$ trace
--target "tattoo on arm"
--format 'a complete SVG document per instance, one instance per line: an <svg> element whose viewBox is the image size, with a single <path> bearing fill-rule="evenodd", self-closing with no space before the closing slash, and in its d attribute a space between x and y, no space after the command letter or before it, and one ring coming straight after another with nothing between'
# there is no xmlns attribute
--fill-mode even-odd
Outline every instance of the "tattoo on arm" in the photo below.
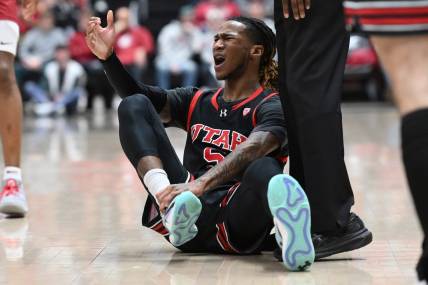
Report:
<svg viewBox="0 0 428 285"><path fill-rule="evenodd" d="M246 141L237 146L235 150L225 157L222 161L212 168L199 178L205 185L204 189L208 190L225 182L233 180L238 175L244 171L252 161L265 156L278 148L281 144L277 138L270 132L261 132L252 133Z"/></svg>

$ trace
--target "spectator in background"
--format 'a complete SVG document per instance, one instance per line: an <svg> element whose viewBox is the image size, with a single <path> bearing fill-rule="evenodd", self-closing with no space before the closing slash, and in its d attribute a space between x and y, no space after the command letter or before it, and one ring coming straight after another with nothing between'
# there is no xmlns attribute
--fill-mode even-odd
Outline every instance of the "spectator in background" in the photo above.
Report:
<svg viewBox="0 0 428 285"><path fill-rule="evenodd" d="M184 81L180 85L184 87L189 86L195 86L197 78L197 65L192 59L195 54L199 54L201 50L202 35L199 29L193 24L194 16L191 6L185 6L180 9L179 16L179 20L174 20L164 27L161 31L158 38L158 55L155 61L157 81L157 85L164 89L170 89L171 75L181 75Z"/></svg>
<svg viewBox="0 0 428 285"><path fill-rule="evenodd" d="M115 18L116 18L115 27L117 35L115 45L114 44L115 53L128 71L136 80L141 80L144 72L147 66L148 61L147 58L148 54L152 53L154 48L153 38L149 30L140 26L131 27L129 23L129 8L125 7L122 7L118 9L117 8Z"/></svg>
<svg viewBox="0 0 428 285"><path fill-rule="evenodd" d="M84 93L83 89L85 82L85 72L82 66L77 62L70 59L70 55L67 46L61 45L56 48L55 55L55 59L46 65L43 72L45 84L41 85L38 85L33 82L27 82L25 86L25 90L35 104L35 108L34 110L37 115L49 115L53 113L61 113L65 110L67 114L73 114L77 109L77 104L79 99Z"/></svg>
<svg viewBox="0 0 428 285"><path fill-rule="evenodd" d="M26 33L20 45L19 53L21 65L20 72L23 73L24 80L38 80L41 74L43 66L46 62L52 59L55 52L56 46L66 44L66 38L61 30L54 27L54 19L51 11L47 11L42 14L37 23L37 25Z"/></svg>
<svg viewBox="0 0 428 285"><path fill-rule="evenodd" d="M261 3L260 4L264 9L264 14L266 18L273 18L273 14L274 0L255 0ZM253 0L234 0L238 5L239 6L241 11L246 11L246 14L248 14L249 6L250 5L255 1ZM270 26L269 26L270 28L272 27Z"/></svg>
<svg viewBox="0 0 428 285"><path fill-rule="evenodd" d="M274 21L270 18L266 16L266 9L264 5L265 1L263 0L249 0L246 7L245 12L249 17L257 18L263 20L269 28L271 28L275 33L275 26Z"/></svg>
<svg viewBox="0 0 428 285"><path fill-rule="evenodd" d="M91 16L91 12L83 10L81 13L79 21L78 29L75 33L71 35L69 42L69 49L72 60L73 59L80 63L84 68L87 74L87 82L86 89L88 98L87 103L87 109L91 110L93 106L93 100L96 95L101 95L104 99L104 105L107 110L111 109L114 94L114 90L109 83L102 66L98 59L93 54L88 47L85 40L86 30L86 26Z"/></svg>
<svg viewBox="0 0 428 285"><path fill-rule="evenodd" d="M199 26L204 26L211 13L215 13L216 15L220 14L223 18L223 21L240 15L240 10L238 5L234 1L226 0L205 0L196 5L195 10L195 23Z"/></svg>
<svg viewBox="0 0 428 285"><path fill-rule="evenodd" d="M80 12L80 8L75 0L57 0L55 5L52 8L55 20L55 26L60 28L64 30L68 36L69 35L78 28L77 27Z"/></svg>
<svg viewBox="0 0 428 285"><path fill-rule="evenodd" d="M205 23L201 28L202 34L203 35L201 43L201 55L200 53L201 61L201 74L203 77L203 85L208 87L213 88L219 87L220 84L215 77L214 62L212 51L212 46L214 37L218 30L221 24L224 23L224 14L217 10L217 13L211 12L208 16Z"/></svg>

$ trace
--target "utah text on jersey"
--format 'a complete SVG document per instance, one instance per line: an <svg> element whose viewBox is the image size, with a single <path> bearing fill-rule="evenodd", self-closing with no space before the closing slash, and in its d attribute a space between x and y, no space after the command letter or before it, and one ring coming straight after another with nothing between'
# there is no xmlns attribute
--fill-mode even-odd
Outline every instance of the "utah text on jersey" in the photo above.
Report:
<svg viewBox="0 0 428 285"><path fill-rule="evenodd" d="M213 153L213 150L217 149L221 149L229 152L233 151L236 147L247 139L247 137L235 131L212 128L208 126L201 124L196 124L191 126L191 134L192 142L199 138L202 142L213 146L212 148L207 146L204 150L204 157L207 162L219 162L225 157L219 153Z"/></svg>

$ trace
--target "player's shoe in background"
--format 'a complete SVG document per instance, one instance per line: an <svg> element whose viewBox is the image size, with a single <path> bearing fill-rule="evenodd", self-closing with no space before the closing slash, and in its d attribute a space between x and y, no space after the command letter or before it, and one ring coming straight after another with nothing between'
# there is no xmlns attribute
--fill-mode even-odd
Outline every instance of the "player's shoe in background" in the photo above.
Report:
<svg viewBox="0 0 428 285"><path fill-rule="evenodd" d="M27 219L2 219L0 222L0 245L3 246L7 260L12 261L16 261L22 259L24 255L24 246L25 240L27 236L28 230L28 223Z"/></svg>
<svg viewBox="0 0 428 285"><path fill-rule="evenodd" d="M162 220L165 227L169 232L169 241L175 246L180 246L193 239L197 235L198 231L197 227L195 224L202 210L202 205L199 199L190 191L186 191L175 197L163 215Z"/></svg>
<svg viewBox="0 0 428 285"><path fill-rule="evenodd" d="M280 174L275 176L270 180L268 188L268 201L271 212L274 218L275 232L277 242L281 250L281 256L284 264L287 269L293 271L302 271L308 269L314 261L315 253L311 237L311 216L309 202L303 190L297 181L289 175L284 174Z"/></svg>
<svg viewBox="0 0 428 285"><path fill-rule="evenodd" d="M28 209L27 203L23 186L22 181L18 179L13 178L9 178L2 181L2 185L0 196L0 212L7 215L11 217L23 217L27 213Z"/></svg>

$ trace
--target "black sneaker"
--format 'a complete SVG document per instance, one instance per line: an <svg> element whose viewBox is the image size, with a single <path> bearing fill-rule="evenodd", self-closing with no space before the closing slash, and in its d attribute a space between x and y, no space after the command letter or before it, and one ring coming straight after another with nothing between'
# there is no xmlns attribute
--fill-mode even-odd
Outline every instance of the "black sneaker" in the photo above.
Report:
<svg viewBox="0 0 428 285"><path fill-rule="evenodd" d="M351 212L348 224L344 232L341 232L340 234L328 236L319 234L316 234L312 236L313 243L315 248L316 256L316 260L340 253L354 250L365 246L371 242L373 238L371 233L364 225L363 221L355 214Z"/></svg>
<svg viewBox="0 0 428 285"><path fill-rule="evenodd" d="M361 219L355 214L351 212L348 225L345 231L340 234L331 236L327 236L318 234L313 234L312 239L315 249L315 258L316 260L327 257L332 255L357 249L361 248L368 244L372 241L372 234L364 225ZM277 260L282 261L281 250L278 248L274 250L273 255Z"/></svg>

